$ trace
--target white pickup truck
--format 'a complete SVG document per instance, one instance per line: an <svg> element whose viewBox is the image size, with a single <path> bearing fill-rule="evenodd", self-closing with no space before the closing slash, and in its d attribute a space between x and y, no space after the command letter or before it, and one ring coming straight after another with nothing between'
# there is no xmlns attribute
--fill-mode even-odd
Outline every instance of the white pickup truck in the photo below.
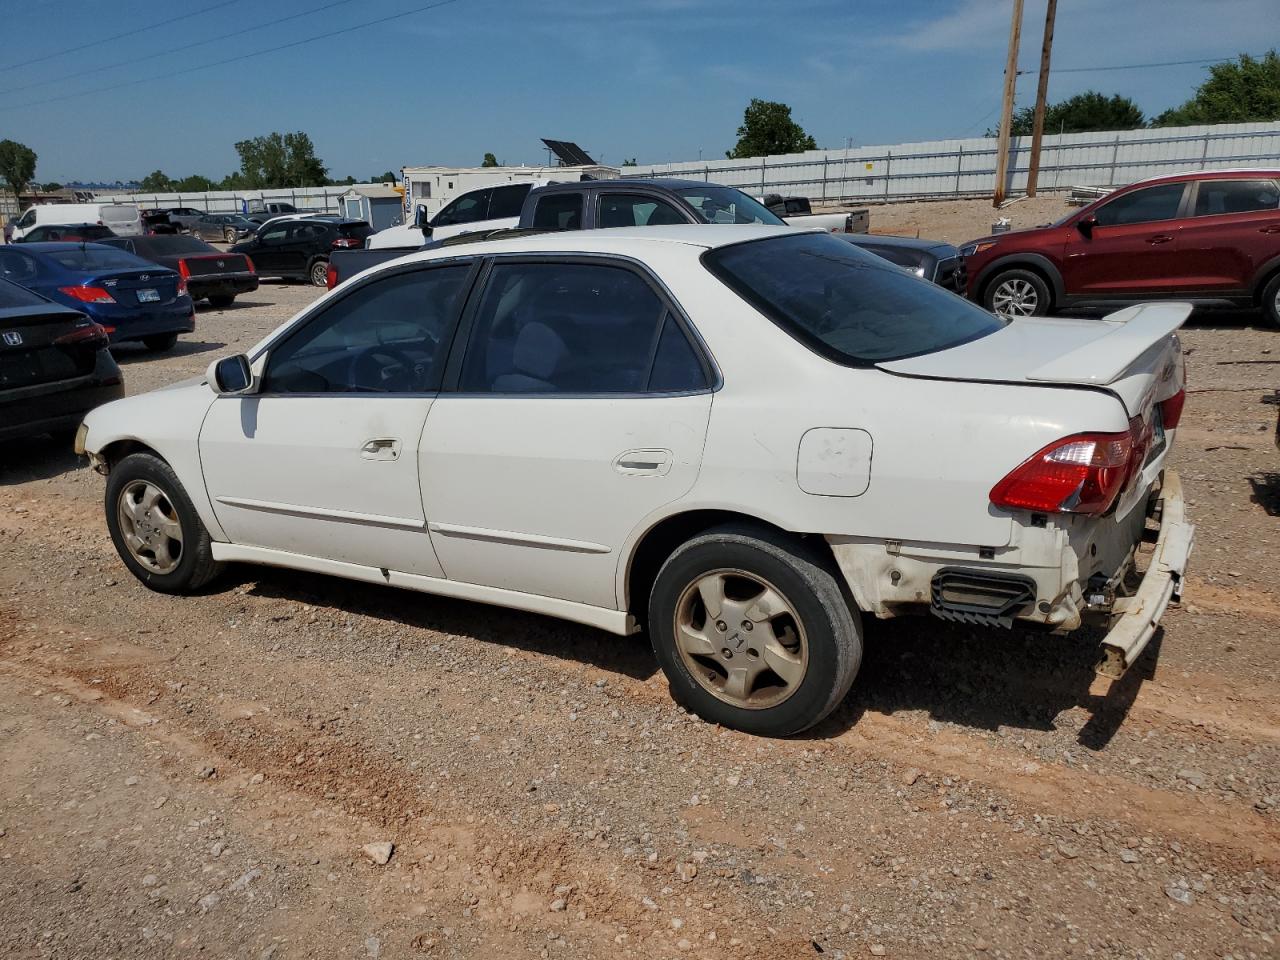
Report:
<svg viewBox="0 0 1280 960"><path fill-rule="evenodd" d="M822 229L829 233L852 233L865 234L869 232L869 210L865 208L818 214L813 213L809 198L801 196L784 196L777 194L768 194L758 198L762 204L785 221L788 225L812 229Z"/></svg>

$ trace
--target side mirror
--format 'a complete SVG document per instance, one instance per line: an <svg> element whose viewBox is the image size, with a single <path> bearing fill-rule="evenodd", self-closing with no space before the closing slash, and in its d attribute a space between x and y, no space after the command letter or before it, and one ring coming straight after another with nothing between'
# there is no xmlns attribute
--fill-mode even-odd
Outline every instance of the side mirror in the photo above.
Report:
<svg viewBox="0 0 1280 960"><path fill-rule="evenodd" d="M234 356L222 358L211 363L207 371L207 380L214 393L220 396L233 396L253 393L257 385L247 356L240 354Z"/></svg>
<svg viewBox="0 0 1280 960"><path fill-rule="evenodd" d="M415 213L413 223L414 227L420 229L425 239L429 238L432 232L432 227L427 209L425 205L420 204L415 207Z"/></svg>
<svg viewBox="0 0 1280 960"><path fill-rule="evenodd" d="M1087 238L1091 237L1094 229L1098 222L1096 216L1090 215L1083 218L1077 222L1076 226L1080 233Z"/></svg>

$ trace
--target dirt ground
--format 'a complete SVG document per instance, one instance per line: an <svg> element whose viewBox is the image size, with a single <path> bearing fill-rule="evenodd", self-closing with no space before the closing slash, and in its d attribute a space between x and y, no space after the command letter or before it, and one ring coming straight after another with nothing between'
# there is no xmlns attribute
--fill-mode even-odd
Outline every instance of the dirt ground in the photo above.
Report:
<svg viewBox="0 0 1280 960"><path fill-rule="evenodd" d="M783 741L753 738L697 722L673 706L644 637L624 639L540 617L286 571L238 567L197 597L173 598L147 592L115 557L102 520L103 480L50 439L0 445L0 956L7 958L600 958L1001 957L1264 958L1280 954L1280 454L1272 444L1280 335L1249 315L1194 320L1184 335L1192 391L1175 453L1199 533L1187 595L1137 667L1115 685L1094 677L1091 640L984 630L923 619L868 624L865 665L846 703L806 737ZM119 349L132 393L199 373L213 357L246 347L316 296L310 287L270 283L224 312L201 308L196 332L164 356ZM873 211L873 224L960 241L986 231L991 209L918 204ZM1031 224L1057 215L1041 201L1010 209ZM395 846L381 866L360 848L382 841Z"/></svg>

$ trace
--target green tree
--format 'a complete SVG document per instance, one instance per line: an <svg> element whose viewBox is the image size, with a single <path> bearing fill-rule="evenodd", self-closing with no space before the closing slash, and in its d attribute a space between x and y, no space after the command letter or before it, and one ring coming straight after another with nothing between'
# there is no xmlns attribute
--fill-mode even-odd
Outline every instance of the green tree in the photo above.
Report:
<svg viewBox="0 0 1280 960"><path fill-rule="evenodd" d="M216 189L216 185L210 178L197 174L193 174L171 183L171 190L185 193L202 192Z"/></svg>
<svg viewBox="0 0 1280 960"><path fill-rule="evenodd" d="M42 185L43 192L55 192L63 188L63 184L56 182L48 182Z"/></svg>
<svg viewBox="0 0 1280 960"><path fill-rule="evenodd" d="M483 157L481 167L487 168L500 166L500 164L496 157L493 153L486 152Z"/></svg>
<svg viewBox="0 0 1280 960"><path fill-rule="evenodd" d="M0 174L17 199L28 188L34 176L38 155L30 147L12 140L0 140Z"/></svg>
<svg viewBox="0 0 1280 960"><path fill-rule="evenodd" d="M1145 116L1134 101L1118 94L1109 97L1097 91L1087 91L1046 106L1044 129L1046 134L1089 132L1138 129L1145 126ZM1034 107L1025 107L1014 114L1012 125L1012 136L1029 136L1033 133ZM987 136L998 136L998 129L987 129Z"/></svg>
<svg viewBox="0 0 1280 960"><path fill-rule="evenodd" d="M397 172L389 170L381 174L371 178L368 182L374 183L399 182L400 176Z"/></svg>
<svg viewBox="0 0 1280 960"><path fill-rule="evenodd" d="M173 187L173 180L161 171L157 169L140 180L139 187L141 191L155 193L170 192Z"/></svg>
<svg viewBox="0 0 1280 960"><path fill-rule="evenodd" d="M639 166L635 157L629 159L625 159L622 164L623 167L630 167Z"/></svg>
<svg viewBox="0 0 1280 960"><path fill-rule="evenodd" d="M727 158L743 158L793 153L816 148L816 143L791 116L791 108L786 104L753 98L744 112L743 124L737 129L738 141L733 150L725 152Z"/></svg>
<svg viewBox="0 0 1280 960"><path fill-rule="evenodd" d="M1178 107L1167 110L1153 120L1152 126L1169 126L1270 121L1280 119L1280 57L1274 48L1259 59L1244 54L1234 61L1227 61L1211 66L1209 78L1197 88L1194 96Z"/></svg>
<svg viewBox="0 0 1280 960"><path fill-rule="evenodd" d="M273 133L238 142L234 145L241 162L240 176L241 186L248 189L321 186L326 182L327 170L315 154L314 145L305 132Z"/></svg>

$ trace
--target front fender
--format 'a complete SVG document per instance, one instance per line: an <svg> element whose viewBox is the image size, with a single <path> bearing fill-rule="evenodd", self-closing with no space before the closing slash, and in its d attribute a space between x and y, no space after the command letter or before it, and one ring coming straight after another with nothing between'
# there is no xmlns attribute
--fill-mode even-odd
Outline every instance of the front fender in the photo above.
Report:
<svg viewBox="0 0 1280 960"><path fill-rule="evenodd" d="M981 269L971 285L975 298L980 300L984 286L997 272L1003 269L1022 267L1034 267L1047 276L1052 289L1055 307L1061 304L1065 296L1065 287L1060 267L1044 254L1025 252L1027 253L1010 253L997 258Z"/></svg>

